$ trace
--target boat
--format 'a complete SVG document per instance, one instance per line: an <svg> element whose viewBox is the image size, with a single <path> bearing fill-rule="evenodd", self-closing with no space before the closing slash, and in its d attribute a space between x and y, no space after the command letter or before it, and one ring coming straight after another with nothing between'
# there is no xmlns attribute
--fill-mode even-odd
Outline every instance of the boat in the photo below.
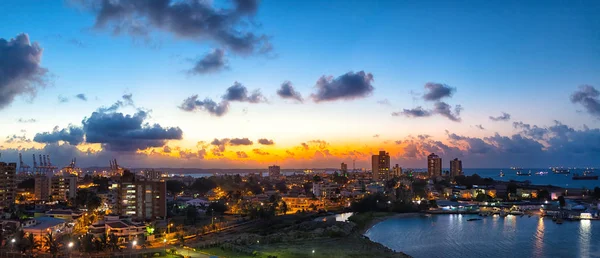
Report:
<svg viewBox="0 0 600 258"><path fill-rule="evenodd" d="M569 169L554 167L550 169L552 170L554 174L570 174L570 173Z"/></svg>
<svg viewBox="0 0 600 258"><path fill-rule="evenodd" d="M483 219L480 218L469 218L471 219L467 219L467 221L478 221Z"/></svg>
<svg viewBox="0 0 600 258"><path fill-rule="evenodd" d="M520 171L517 171L516 175L519 176L531 176L531 171L530 171L527 173L523 173L523 172L519 170Z"/></svg>
<svg viewBox="0 0 600 258"><path fill-rule="evenodd" d="M502 170L501 170L499 174L500 177L504 177L505 174L504 174Z"/></svg>
<svg viewBox="0 0 600 258"><path fill-rule="evenodd" d="M582 175L577 174L577 173L573 175L572 179L575 180L598 180L598 175L594 175L593 172L589 171L584 171Z"/></svg>
<svg viewBox="0 0 600 258"><path fill-rule="evenodd" d="M556 220L556 224L563 224L563 219L561 218L559 218Z"/></svg>

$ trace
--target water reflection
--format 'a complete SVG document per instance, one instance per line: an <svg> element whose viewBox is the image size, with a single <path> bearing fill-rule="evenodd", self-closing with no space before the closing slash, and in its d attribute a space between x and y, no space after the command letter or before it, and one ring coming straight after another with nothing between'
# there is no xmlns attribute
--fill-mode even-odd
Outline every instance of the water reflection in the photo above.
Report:
<svg viewBox="0 0 600 258"><path fill-rule="evenodd" d="M416 258L451 257L471 258L488 257L599 257L600 250L595 244L600 243L600 234L593 234L594 231L600 232L600 221L566 221L561 225L556 224L552 220L526 216L522 217L509 216L505 217L480 217L469 215L436 215L429 219L424 219L418 216L407 218L395 218L384 221L371 228L365 235L372 240L378 242L392 249L404 252ZM467 219L477 217L483 220L467 221Z"/></svg>
<svg viewBox="0 0 600 258"><path fill-rule="evenodd" d="M581 220L580 223L579 231L580 255L583 257L589 257L590 249L591 227L591 221L589 220Z"/></svg>
<svg viewBox="0 0 600 258"><path fill-rule="evenodd" d="M541 216L538 220L537 228L535 236L535 239L533 252L533 256L538 257L543 257L544 239L544 232L545 226L544 221L542 217Z"/></svg>

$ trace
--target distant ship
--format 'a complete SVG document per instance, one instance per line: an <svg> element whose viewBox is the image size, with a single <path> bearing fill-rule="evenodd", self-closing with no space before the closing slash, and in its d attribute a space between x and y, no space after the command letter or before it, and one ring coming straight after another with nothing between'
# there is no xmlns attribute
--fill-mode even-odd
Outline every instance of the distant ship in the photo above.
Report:
<svg viewBox="0 0 600 258"><path fill-rule="evenodd" d="M559 174L570 174L570 173L569 169L554 167L550 169L554 172L552 173Z"/></svg>
<svg viewBox="0 0 600 258"><path fill-rule="evenodd" d="M572 179L575 180L598 180L598 175L594 175L593 172L589 171L584 171L582 175L576 174L573 175Z"/></svg>
<svg viewBox="0 0 600 258"><path fill-rule="evenodd" d="M499 174L500 177L504 177L505 174L504 174L502 170L501 170Z"/></svg>
<svg viewBox="0 0 600 258"><path fill-rule="evenodd" d="M520 171L517 171L516 175L519 176L531 176L531 171L530 171L527 173L525 173L519 170Z"/></svg>

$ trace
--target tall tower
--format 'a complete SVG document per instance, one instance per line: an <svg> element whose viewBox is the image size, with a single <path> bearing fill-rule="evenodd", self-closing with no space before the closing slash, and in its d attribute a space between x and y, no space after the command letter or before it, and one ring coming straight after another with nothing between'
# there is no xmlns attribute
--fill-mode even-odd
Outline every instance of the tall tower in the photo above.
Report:
<svg viewBox="0 0 600 258"><path fill-rule="evenodd" d="M457 158L456 158L450 161L450 173L451 177L455 177L463 174L462 163L462 161Z"/></svg>
<svg viewBox="0 0 600 258"><path fill-rule="evenodd" d="M438 177L436 176L441 176L442 172L442 160L439 156L434 153L432 153L427 157L428 163L428 176L431 178Z"/></svg>
<svg viewBox="0 0 600 258"><path fill-rule="evenodd" d="M341 174L345 176L345 174L346 176L348 172L348 168L346 163L341 163Z"/></svg>
<svg viewBox="0 0 600 258"><path fill-rule="evenodd" d="M373 180L376 181L382 180L386 180L390 178L390 158L389 154L384 151L380 151L378 155L372 155L372 168Z"/></svg>

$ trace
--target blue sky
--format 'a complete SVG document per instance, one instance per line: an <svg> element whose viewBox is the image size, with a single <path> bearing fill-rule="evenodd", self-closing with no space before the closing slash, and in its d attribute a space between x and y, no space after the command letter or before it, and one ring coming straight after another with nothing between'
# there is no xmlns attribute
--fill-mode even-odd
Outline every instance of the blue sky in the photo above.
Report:
<svg viewBox="0 0 600 258"><path fill-rule="evenodd" d="M512 122L517 121L548 127L556 120L576 129L599 127L598 119L568 98L581 84L600 86L600 3L592 1L504 1L500 2L452 1L261 1L257 12L243 28L269 36L274 51L266 55L242 55L227 51L228 69L217 73L194 75L185 72L193 66L193 59L200 58L221 44L208 40L191 40L178 37L167 31L153 30L149 40L122 35L113 35L109 29L94 29L95 12L69 2L55 1L0 1L0 38L9 39L24 32L44 49L41 66L50 70L52 84L40 90L32 101L19 97L1 112L8 122L21 118L35 118L38 122L30 124L9 123L1 132L5 135L18 134L24 128L29 139L39 132L51 131L55 126L80 125L83 119L102 106L109 106L126 93L133 94L136 107L153 110L147 122L182 128L184 137L175 144L190 149L199 141L230 137L272 137L285 149L313 139L329 140L336 146L366 144L375 149L382 148L371 137L376 134L391 141L411 135L428 134L443 140L447 131L473 137L515 134ZM308 100L301 104L279 98L275 93L283 81L289 80L306 100L315 90L315 83L323 75L337 77L351 71L373 73L375 91L363 98L317 103ZM268 104L232 103L227 116L217 117L200 112L186 113L176 107L192 94L218 99L236 80L251 90L259 88L268 100ZM426 82L444 83L457 89L454 95L444 101L464 108L458 123L436 115L421 118L393 117L390 113L420 106L430 108L432 104L420 98ZM511 114L510 122L491 122L488 116L499 116L502 111ZM88 102L76 100L74 94L87 94ZM70 102L58 104L58 96L68 97ZM218 6L229 7L228 1L214 1ZM121 112L132 114L136 110L129 106ZM391 105L376 104L386 98ZM479 123L488 130L474 128Z"/></svg>

